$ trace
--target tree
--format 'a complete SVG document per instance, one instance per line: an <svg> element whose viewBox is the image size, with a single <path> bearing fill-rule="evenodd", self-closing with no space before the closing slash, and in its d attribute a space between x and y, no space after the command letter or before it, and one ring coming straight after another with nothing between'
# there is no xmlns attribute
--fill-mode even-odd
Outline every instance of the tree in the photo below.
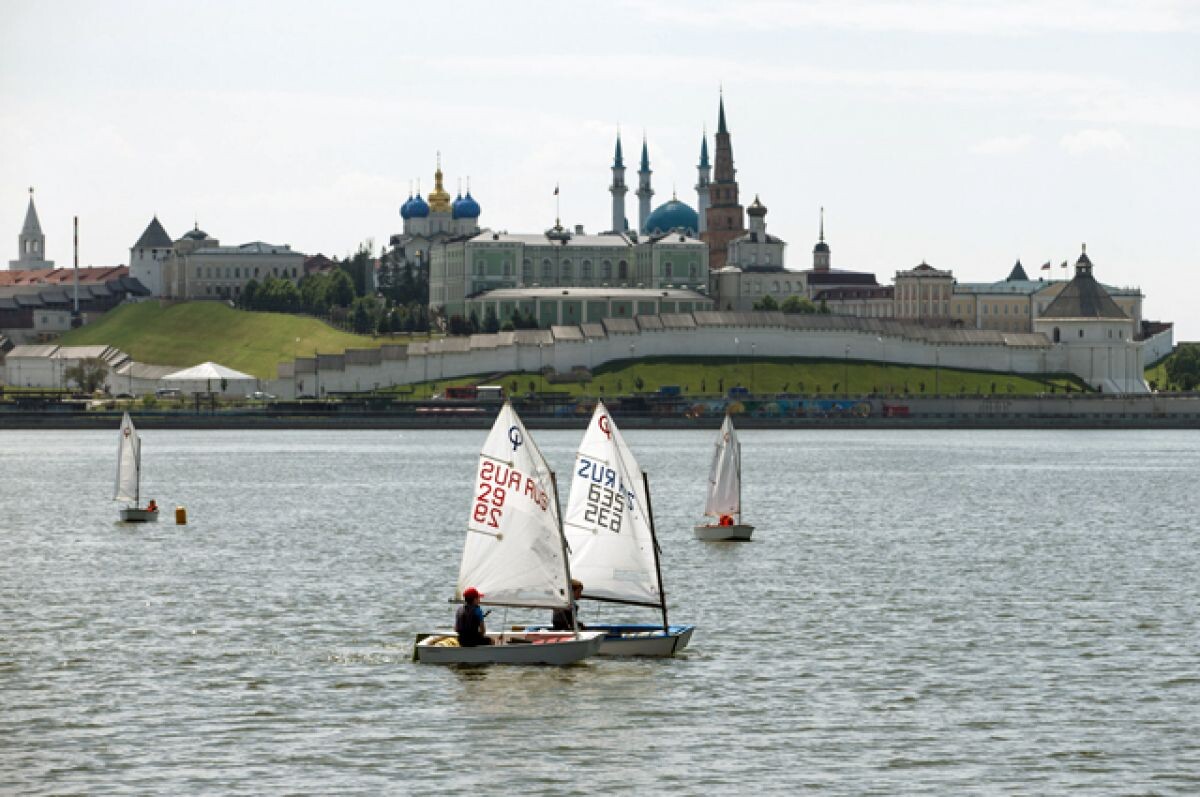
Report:
<svg viewBox="0 0 1200 797"><path fill-rule="evenodd" d="M330 276L324 273L312 273L301 280L299 288L303 311L319 317L324 317L328 315L330 307L330 292L331 280Z"/></svg>
<svg viewBox="0 0 1200 797"><path fill-rule="evenodd" d="M360 244L355 254L345 260L338 263L338 270L346 273L351 279L352 288L354 295L362 296L367 294L371 283L371 273L374 268L373 247L373 241L369 240ZM351 301L347 301L341 306L349 306Z"/></svg>
<svg viewBox="0 0 1200 797"><path fill-rule="evenodd" d="M1200 345L1194 344L1181 344L1173 355L1167 360L1165 368L1170 383L1184 391L1192 391L1200 382Z"/></svg>
<svg viewBox="0 0 1200 797"><path fill-rule="evenodd" d="M244 286L237 302L243 309L254 309L256 305L256 298L260 285L256 279L251 278Z"/></svg>
<svg viewBox="0 0 1200 797"><path fill-rule="evenodd" d="M818 310L817 306L807 299L796 295L791 295L786 298L780 307L781 311L787 314L816 314Z"/></svg>
<svg viewBox="0 0 1200 797"><path fill-rule="evenodd" d="M758 301L753 304L753 309L759 311L775 311L779 309L778 303L770 294L764 296Z"/></svg>
<svg viewBox="0 0 1200 797"><path fill-rule="evenodd" d="M92 393L104 385L108 374L108 366L104 361L98 358L88 358L80 361L77 365L66 368L63 373L64 379L70 382L75 382L81 391L87 393Z"/></svg>
<svg viewBox="0 0 1200 797"><path fill-rule="evenodd" d="M494 308L489 306L485 314L482 327L482 331L489 334L498 332L500 328L499 320Z"/></svg>
<svg viewBox="0 0 1200 797"><path fill-rule="evenodd" d="M340 268L333 271L330 277L328 296L329 301L332 306L343 307L350 307L353 303L355 296L355 289L353 281L346 270Z"/></svg>

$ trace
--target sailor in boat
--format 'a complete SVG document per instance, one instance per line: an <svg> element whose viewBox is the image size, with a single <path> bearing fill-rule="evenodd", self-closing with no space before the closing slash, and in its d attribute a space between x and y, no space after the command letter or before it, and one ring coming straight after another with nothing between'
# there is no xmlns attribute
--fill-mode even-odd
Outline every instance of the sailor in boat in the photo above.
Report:
<svg viewBox="0 0 1200 797"><path fill-rule="evenodd" d="M484 619L485 615L478 603L482 595L474 586L463 591L463 603L458 609L456 615L455 628L460 646L469 647L494 644L493 640L486 636L486 629Z"/></svg>
<svg viewBox="0 0 1200 797"><path fill-rule="evenodd" d="M570 607L553 610L552 619L552 630L585 630L585 626L581 623L577 624L577 614L578 602L581 598L583 590L583 583L576 579L571 579L572 601Z"/></svg>
<svg viewBox="0 0 1200 797"><path fill-rule="evenodd" d="M148 504L146 508L147 512L158 512L158 506L155 499L151 499Z"/></svg>
<svg viewBox="0 0 1200 797"><path fill-rule="evenodd" d="M727 514L722 514L719 519L719 526L734 526L734 520L732 516Z"/></svg>

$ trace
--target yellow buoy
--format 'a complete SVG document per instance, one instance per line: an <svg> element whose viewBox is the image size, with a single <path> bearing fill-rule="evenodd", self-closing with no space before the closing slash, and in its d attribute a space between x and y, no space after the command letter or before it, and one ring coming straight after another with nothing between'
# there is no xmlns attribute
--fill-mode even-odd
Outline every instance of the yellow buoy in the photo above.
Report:
<svg viewBox="0 0 1200 797"><path fill-rule="evenodd" d="M175 520L177 525L187 525L187 512L185 507L181 506L175 506Z"/></svg>

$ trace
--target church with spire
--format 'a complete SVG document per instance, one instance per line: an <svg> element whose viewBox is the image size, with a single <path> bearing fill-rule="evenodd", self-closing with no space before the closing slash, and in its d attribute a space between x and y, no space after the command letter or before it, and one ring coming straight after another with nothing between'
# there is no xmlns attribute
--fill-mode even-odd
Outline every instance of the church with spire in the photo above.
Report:
<svg viewBox="0 0 1200 797"><path fill-rule="evenodd" d="M481 207L472 195L468 178L464 195L461 184L453 200L445 188L440 152L437 156L433 190L425 198L421 195L418 181L416 194L411 192L398 211L403 223L403 232L391 236L390 243L399 262L427 268L433 248L452 240L465 238L478 233Z"/></svg>
<svg viewBox="0 0 1200 797"><path fill-rule="evenodd" d="M45 236L42 230L33 198L34 189L30 186L28 205L23 225L18 237L18 258L9 262L9 270L54 269L54 263L45 258Z"/></svg>

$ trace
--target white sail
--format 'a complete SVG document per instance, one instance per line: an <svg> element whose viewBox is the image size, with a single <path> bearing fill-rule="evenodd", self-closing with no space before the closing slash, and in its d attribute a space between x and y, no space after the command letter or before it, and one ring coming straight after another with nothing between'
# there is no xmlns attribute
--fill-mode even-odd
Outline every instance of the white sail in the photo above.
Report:
<svg viewBox="0 0 1200 797"><path fill-rule="evenodd" d="M603 403L599 401L579 449L573 474L564 528L570 550L571 573L583 583L585 597L657 606L662 603L655 548L642 472Z"/></svg>
<svg viewBox="0 0 1200 797"><path fill-rule="evenodd" d="M481 452L473 490L474 496L469 514L468 532L460 567L456 598L470 586L481 591L486 603L514 606L557 608L569 606L569 578L552 475L546 461L508 401L499 414Z"/></svg>
<svg viewBox="0 0 1200 797"><path fill-rule="evenodd" d="M129 414L125 412L120 428L116 480L113 500L137 504L139 500L140 463L140 438L130 418Z"/></svg>
<svg viewBox="0 0 1200 797"><path fill-rule="evenodd" d="M740 516L740 446L730 416L726 415L718 437L710 470L708 493L704 513L717 518L723 515Z"/></svg>

